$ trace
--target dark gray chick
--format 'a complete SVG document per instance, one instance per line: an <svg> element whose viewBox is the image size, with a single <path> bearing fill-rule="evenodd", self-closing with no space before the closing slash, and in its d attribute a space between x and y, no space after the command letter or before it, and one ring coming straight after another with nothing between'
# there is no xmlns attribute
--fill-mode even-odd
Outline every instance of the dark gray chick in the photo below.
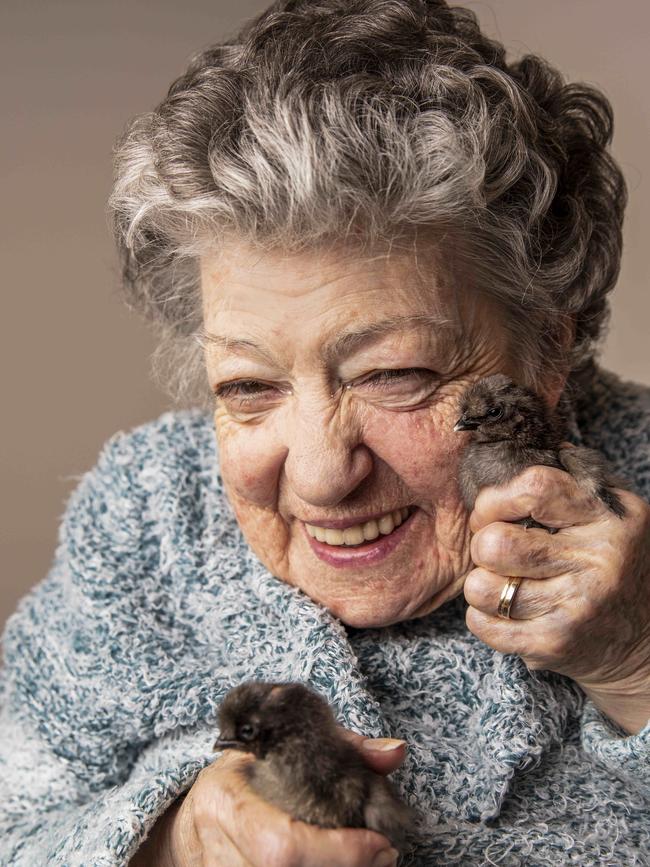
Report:
<svg viewBox="0 0 650 867"><path fill-rule="evenodd" d="M466 390L460 402L461 415L454 427L454 431L472 431L472 438L461 459L459 475L460 488L466 507L471 511L479 491L482 487L503 485L531 465L543 465L568 471L589 495L597 497L620 519L625 515L624 506L612 487L623 487L620 480L613 477L601 452L582 447L562 448L561 443L565 439L563 427L538 394L500 373L480 379ZM517 522L529 527L542 527L554 533L558 530L546 527L530 517Z"/></svg>
<svg viewBox="0 0 650 867"><path fill-rule="evenodd" d="M365 827L383 833L398 849L404 842L406 833L414 817L412 810L399 800L391 783L383 776L367 767L357 749L339 733L333 713L325 699L301 683L270 683L250 680L229 691L219 709L220 738L214 744L214 750L235 749L253 753L257 760L246 766L244 771L252 788L263 798L299 820L325 827Z"/></svg>

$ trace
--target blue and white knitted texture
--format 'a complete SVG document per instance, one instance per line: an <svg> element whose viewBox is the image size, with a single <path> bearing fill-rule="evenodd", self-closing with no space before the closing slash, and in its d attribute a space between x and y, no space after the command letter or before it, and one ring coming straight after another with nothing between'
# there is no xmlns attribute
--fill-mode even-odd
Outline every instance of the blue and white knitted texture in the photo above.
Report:
<svg viewBox="0 0 650 867"><path fill-rule="evenodd" d="M417 839L402 865L650 865L650 726L630 737L604 718L569 679L547 672L529 672L519 657L495 652L466 630L462 595L423 619L380 629L347 629L305 595L273 577L249 550L222 489L211 417L197 411L168 414L128 434L113 437L68 502L52 572L21 603L5 629L0 730L0 865L111 867L126 865L158 817L212 759L217 705L230 686L249 678L306 681L328 698L342 723L366 735L402 737L408 741L408 759L393 778L423 818ZM602 449L642 496L650 497L650 392L601 372L578 409L576 421L584 443Z"/></svg>

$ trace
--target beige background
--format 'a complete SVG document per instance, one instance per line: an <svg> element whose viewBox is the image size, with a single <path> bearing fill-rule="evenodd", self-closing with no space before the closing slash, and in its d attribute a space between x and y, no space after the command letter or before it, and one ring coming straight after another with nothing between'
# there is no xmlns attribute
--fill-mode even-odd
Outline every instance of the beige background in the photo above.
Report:
<svg viewBox="0 0 650 867"><path fill-rule="evenodd" d="M148 380L148 358L154 345L144 326L122 309L117 292L117 270L103 212L111 181L110 146L128 118L155 105L190 53L232 31L238 22L265 7L266 3L247 0L2 0L0 11L0 84L2 121L0 172L2 196L0 242L3 288L1 351L3 425L0 469L2 556L1 624L30 585L44 576L50 563L63 503L76 478L91 466L103 441L118 429L127 429L160 413L168 403ZM643 240L650 224L647 161L650 150L650 113L648 106L650 4L645 0L625 0L616 7L608 0L469 0L488 31L502 39L515 54L531 51L543 54L570 77L598 84L613 101L617 123L613 150L624 168L631 194L626 227L626 251L604 363L624 375L650 384L646 338L650 305L648 256Z"/></svg>

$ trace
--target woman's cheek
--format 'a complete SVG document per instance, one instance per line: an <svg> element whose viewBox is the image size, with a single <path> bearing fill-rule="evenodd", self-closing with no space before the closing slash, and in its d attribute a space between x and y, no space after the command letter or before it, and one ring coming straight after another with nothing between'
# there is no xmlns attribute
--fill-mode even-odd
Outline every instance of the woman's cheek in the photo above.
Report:
<svg viewBox="0 0 650 867"><path fill-rule="evenodd" d="M220 469L226 494L247 542L270 571L279 576L289 574L286 559L289 547L289 529L277 510L279 472L284 460L282 448L273 447L273 439L266 425L249 426L239 424L217 413L215 417Z"/></svg>
<svg viewBox="0 0 650 867"><path fill-rule="evenodd" d="M250 424L234 422L223 410L215 412L215 424L219 455L220 470L229 492L237 497L263 507L274 506L277 502L279 473L286 455L286 451L279 442L274 439L272 431L264 424Z"/></svg>
<svg viewBox="0 0 650 867"><path fill-rule="evenodd" d="M457 495L456 470L464 443L462 438L453 431L453 421L434 408L429 407L419 410L378 414L367 421L365 440L369 448L386 462L411 490L434 494L431 486L435 485L436 498L442 494L441 487L448 488L450 494Z"/></svg>

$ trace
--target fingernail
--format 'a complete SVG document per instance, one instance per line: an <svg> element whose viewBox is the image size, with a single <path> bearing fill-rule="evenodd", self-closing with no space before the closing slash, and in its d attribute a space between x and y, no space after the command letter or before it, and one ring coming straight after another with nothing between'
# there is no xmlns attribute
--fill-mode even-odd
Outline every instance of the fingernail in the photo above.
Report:
<svg viewBox="0 0 650 867"><path fill-rule="evenodd" d="M395 750L406 743L404 740L388 738L378 738L374 739L366 739L362 744L364 750L386 752Z"/></svg>
<svg viewBox="0 0 650 867"><path fill-rule="evenodd" d="M378 853L372 863L372 867L396 867L397 859L399 854L397 850L393 848L382 850Z"/></svg>

